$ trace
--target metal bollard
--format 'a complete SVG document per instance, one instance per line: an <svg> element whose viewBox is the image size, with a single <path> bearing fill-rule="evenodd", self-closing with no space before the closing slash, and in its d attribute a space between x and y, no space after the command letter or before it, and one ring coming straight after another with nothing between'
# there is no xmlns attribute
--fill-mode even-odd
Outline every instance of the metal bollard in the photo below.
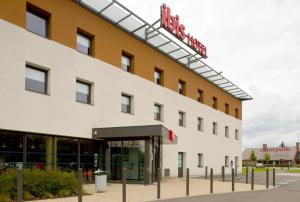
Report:
<svg viewBox="0 0 300 202"><path fill-rule="evenodd" d="M266 169L266 187L268 190L269 186L269 169Z"/></svg>
<svg viewBox="0 0 300 202"><path fill-rule="evenodd" d="M225 180L225 166L222 166L222 179L224 183Z"/></svg>
<svg viewBox="0 0 300 202"><path fill-rule="evenodd" d="M248 184L248 173L249 169L248 171L248 165L246 168L246 184Z"/></svg>
<svg viewBox="0 0 300 202"><path fill-rule="evenodd" d="M213 170L211 167L210 172L210 193L213 193Z"/></svg>
<svg viewBox="0 0 300 202"><path fill-rule="evenodd" d="M254 190L254 168L252 168L251 173L251 190Z"/></svg>
<svg viewBox="0 0 300 202"><path fill-rule="evenodd" d="M189 196L189 176L190 178L189 173L189 168L187 168L186 181L186 196Z"/></svg>
<svg viewBox="0 0 300 202"><path fill-rule="evenodd" d="M79 168L78 171L78 202L82 202L82 185L83 181L82 176L83 178L82 173L82 168Z"/></svg>
<svg viewBox="0 0 300 202"><path fill-rule="evenodd" d="M22 202L23 200L23 175L21 171L18 171L17 174L17 202Z"/></svg>
<svg viewBox="0 0 300 202"><path fill-rule="evenodd" d="M206 165L205 170L205 179L209 178L208 177L208 167Z"/></svg>
<svg viewBox="0 0 300 202"><path fill-rule="evenodd" d="M273 168L273 187L275 187L275 168Z"/></svg>
<svg viewBox="0 0 300 202"><path fill-rule="evenodd" d="M122 201L125 202L126 202L126 184L127 172L126 168L123 167L122 170Z"/></svg>
<svg viewBox="0 0 300 202"><path fill-rule="evenodd" d="M235 173L235 171L232 167L232 190L234 193L235 189L235 177L234 179Z"/></svg>
<svg viewBox="0 0 300 202"><path fill-rule="evenodd" d="M157 199L160 199L161 191L161 170L159 167L157 170Z"/></svg>

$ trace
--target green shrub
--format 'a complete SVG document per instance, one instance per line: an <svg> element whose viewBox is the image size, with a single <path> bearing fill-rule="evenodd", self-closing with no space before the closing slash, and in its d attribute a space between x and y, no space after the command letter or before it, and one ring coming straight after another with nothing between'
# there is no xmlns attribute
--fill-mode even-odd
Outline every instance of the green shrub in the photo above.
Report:
<svg viewBox="0 0 300 202"><path fill-rule="evenodd" d="M7 197L12 198L16 197L16 172L13 170L9 170L0 175L0 193L1 197L3 197L0 201L5 201L3 198Z"/></svg>
<svg viewBox="0 0 300 202"><path fill-rule="evenodd" d="M47 170L40 170L36 169L32 170L27 170L27 169L23 171L24 185L23 183L24 195L25 200L40 199L52 198L59 197L65 197L69 196L76 195L77 189L77 182L76 177L74 172L66 172ZM16 198L16 170L8 170L0 175L0 196L4 198L5 197L11 199L11 200ZM4 199L0 198L0 202L5 201Z"/></svg>
<svg viewBox="0 0 300 202"><path fill-rule="evenodd" d="M0 194L0 201L3 202L11 202L12 201L9 194L1 193Z"/></svg>

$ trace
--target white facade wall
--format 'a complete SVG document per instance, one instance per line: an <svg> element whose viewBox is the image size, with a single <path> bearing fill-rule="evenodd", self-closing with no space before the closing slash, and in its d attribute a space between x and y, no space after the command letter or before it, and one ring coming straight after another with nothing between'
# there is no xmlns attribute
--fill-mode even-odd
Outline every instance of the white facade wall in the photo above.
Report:
<svg viewBox="0 0 300 202"><path fill-rule="evenodd" d="M185 168L189 167L191 175L203 174L205 169L198 167L197 153L204 153L204 166L215 169L214 173L220 173L221 168L224 164L226 154L234 162L235 156L239 157L239 165L242 165L242 121L182 95L137 76L126 72L109 64L89 56L82 54L77 51L50 40L43 38L5 21L0 20L0 129L4 129L75 137L92 138L92 128L126 126L161 124L170 129L178 136L178 145L163 145L163 168L170 168L171 176L177 176L177 158L178 152L185 152ZM25 66L26 62L49 69L49 95L39 94L25 90ZM76 77L93 83L93 104L91 105L75 102L75 89ZM132 95L134 99L134 115L126 114L121 112L121 92ZM154 120L154 103L159 103L163 105L163 122ZM178 126L178 110L186 112L186 127ZM204 121L204 132L197 131L197 117L202 117ZM218 122L218 135L212 135L212 122ZM239 141L234 139L234 129L239 129L240 137ZM225 125L229 126L230 138L225 138Z"/></svg>

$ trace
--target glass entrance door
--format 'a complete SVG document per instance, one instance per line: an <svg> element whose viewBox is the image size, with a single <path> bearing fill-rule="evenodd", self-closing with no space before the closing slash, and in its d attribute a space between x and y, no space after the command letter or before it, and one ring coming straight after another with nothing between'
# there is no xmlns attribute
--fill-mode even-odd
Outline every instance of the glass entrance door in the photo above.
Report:
<svg viewBox="0 0 300 202"><path fill-rule="evenodd" d="M114 180L121 180L122 174L122 166L127 168L127 179L130 180L144 180L144 168L145 144L145 140L136 140L132 141L112 141L110 142L111 150L111 179Z"/></svg>

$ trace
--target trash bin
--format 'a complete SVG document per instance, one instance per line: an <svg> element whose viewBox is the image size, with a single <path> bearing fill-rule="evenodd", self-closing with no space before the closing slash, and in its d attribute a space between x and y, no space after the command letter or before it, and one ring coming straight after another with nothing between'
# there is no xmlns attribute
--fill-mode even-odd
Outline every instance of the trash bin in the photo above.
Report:
<svg viewBox="0 0 300 202"><path fill-rule="evenodd" d="M106 190L107 182L107 175L106 171L103 171L98 169L98 170L94 172L95 176L95 188L96 192L104 192Z"/></svg>

